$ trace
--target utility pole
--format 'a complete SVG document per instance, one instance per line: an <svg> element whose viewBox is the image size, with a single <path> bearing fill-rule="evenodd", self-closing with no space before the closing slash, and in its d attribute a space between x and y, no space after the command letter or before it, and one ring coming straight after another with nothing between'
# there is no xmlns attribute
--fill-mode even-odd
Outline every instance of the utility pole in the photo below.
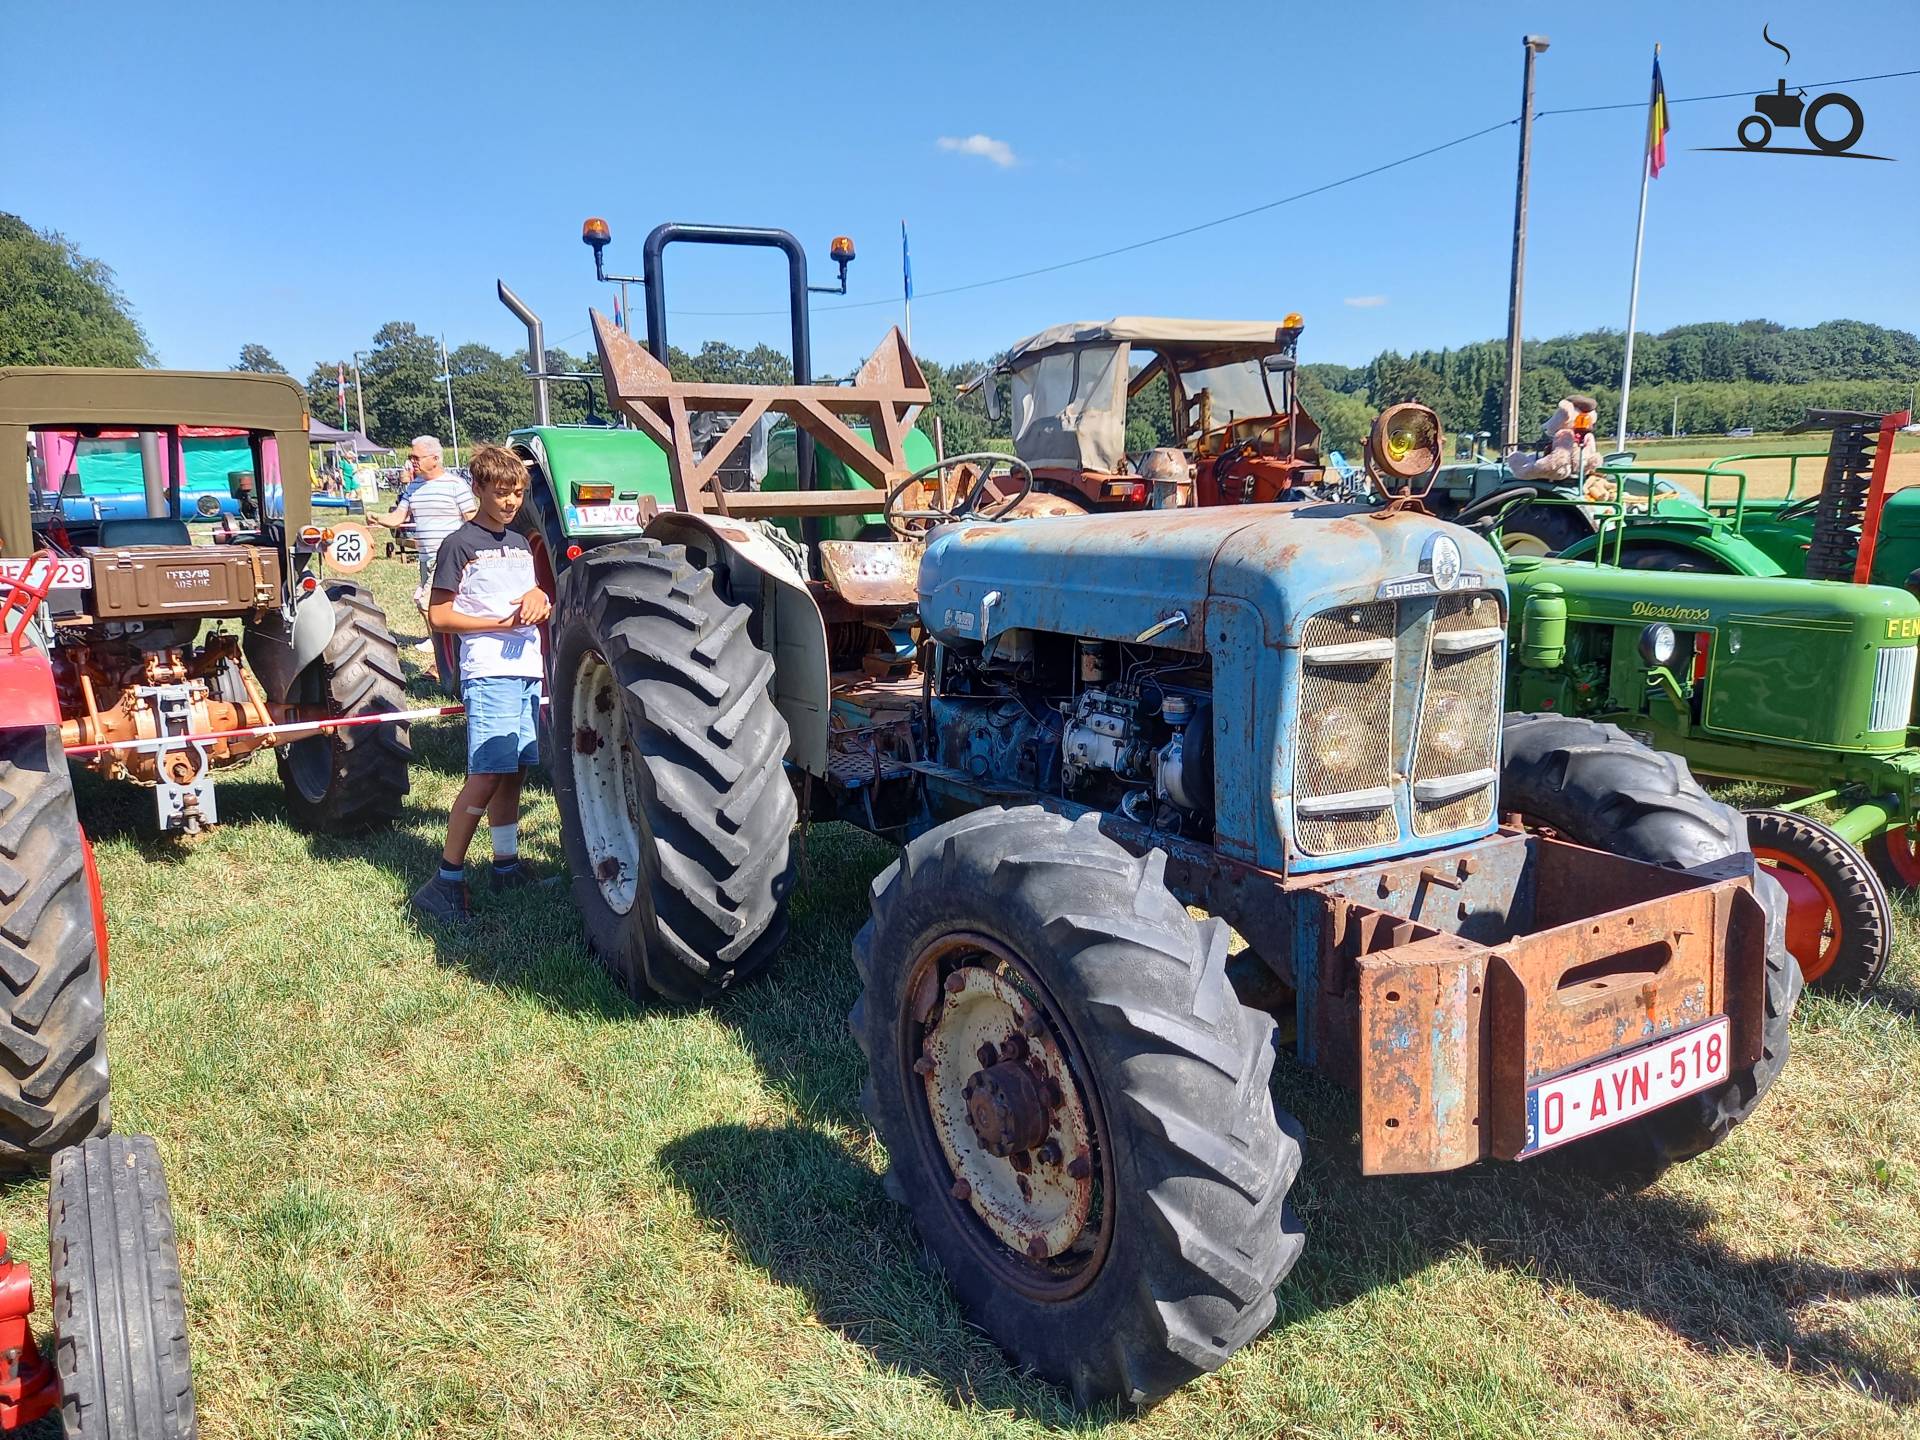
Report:
<svg viewBox="0 0 1920 1440"><path fill-rule="evenodd" d="M1519 396L1521 373L1522 296L1523 290L1535 66L1535 57L1549 48L1548 37L1530 34L1523 37L1524 56L1523 107L1521 113L1507 348L1507 376L1503 425L1503 450L1510 450L1519 444Z"/></svg>

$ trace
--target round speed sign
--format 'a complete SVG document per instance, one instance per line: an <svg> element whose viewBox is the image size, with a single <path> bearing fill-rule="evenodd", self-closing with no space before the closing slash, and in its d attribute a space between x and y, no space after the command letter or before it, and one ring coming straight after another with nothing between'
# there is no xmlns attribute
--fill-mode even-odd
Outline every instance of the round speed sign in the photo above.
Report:
<svg viewBox="0 0 1920 1440"><path fill-rule="evenodd" d="M369 563L374 553L370 533L361 525L349 523L333 526L333 536L326 548L327 561L335 570L347 574L358 572Z"/></svg>

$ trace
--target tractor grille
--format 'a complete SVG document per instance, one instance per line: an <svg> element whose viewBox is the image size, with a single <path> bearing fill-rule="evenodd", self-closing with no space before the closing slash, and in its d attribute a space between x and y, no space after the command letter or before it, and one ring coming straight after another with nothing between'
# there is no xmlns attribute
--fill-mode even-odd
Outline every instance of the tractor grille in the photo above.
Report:
<svg viewBox="0 0 1920 1440"><path fill-rule="evenodd" d="M1442 596L1439 601L1429 639L1429 660L1412 771L1412 818L1415 835L1435 835L1484 822L1492 816L1503 691L1503 624L1498 597L1485 593Z"/></svg>
<svg viewBox="0 0 1920 1440"><path fill-rule="evenodd" d="M1878 651L1868 730L1877 732L1901 730L1907 727L1911 715L1916 673L1916 659L1920 651L1912 647L1895 648L1887 647Z"/></svg>
<svg viewBox="0 0 1920 1440"><path fill-rule="evenodd" d="M1383 601L1347 607L1309 619L1303 634L1303 664L1294 801L1297 841L1306 853L1324 855L1392 841L1398 834L1392 789L1393 699L1397 620L1395 602Z"/></svg>
<svg viewBox="0 0 1920 1440"><path fill-rule="evenodd" d="M1494 812L1503 690L1504 619L1498 595L1478 592L1345 606L1314 617L1303 628L1293 796L1295 841L1304 853L1324 857L1400 839L1399 808L1404 804L1416 836L1435 836L1486 822ZM1420 714L1394 715L1395 697L1419 697ZM1416 684L1395 684L1400 667L1413 667Z"/></svg>

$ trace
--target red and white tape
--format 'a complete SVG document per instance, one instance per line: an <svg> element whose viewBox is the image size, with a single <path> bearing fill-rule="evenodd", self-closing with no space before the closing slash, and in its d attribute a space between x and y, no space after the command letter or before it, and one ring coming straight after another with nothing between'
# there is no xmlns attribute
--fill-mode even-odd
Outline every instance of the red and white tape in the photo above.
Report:
<svg viewBox="0 0 1920 1440"><path fill-rule="evenodd" d="M343 717L321 721L293 722L214 732L206 732L89 744L66 748L64 752L68 757L87 756L112 751L174 748L184 744L271 735L283 740L312 733L319 734L356 726L403 722L464 714L464 706L454 704L378 714Z"/></svg>

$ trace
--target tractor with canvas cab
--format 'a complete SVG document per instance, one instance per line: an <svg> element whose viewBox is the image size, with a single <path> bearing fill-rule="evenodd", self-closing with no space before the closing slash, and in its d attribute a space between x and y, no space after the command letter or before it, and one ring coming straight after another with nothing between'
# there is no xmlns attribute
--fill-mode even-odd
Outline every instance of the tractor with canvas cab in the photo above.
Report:
<svg viewBox="0 0 1920 1440"><path fill-rule="evenodd" d="M1569 715L1502 717L1509 595L1491 544L1404 504L1251 505L1020 519L1010 513L1037 478L1018 457L988 487L955 460L913 473L902 436L929 392L897 330L846 385L745 386L676 380L666 366L664 252L672 243L714 240L783 250L804 326L805 253L787 233L663 225L647 245L648 346L593 316L609 398L669 456L675 501L637 537L583 551L563 577L553 623L554 782L577 901L595 954L638 998L712 999L771 964L785 935L800 821L837 816L902 844L853 949L862 990L849 1022L869 1068L862 1102L891 1163L887 1180L972 1319L1019 1361L1087 1400L1152 1401L1219 1364L1265 1329L1304 1238L1289 1201L1303 1138L1267 1085L1279 1051L1353 1088L1363 1171L1429 1174L1492 1159L1569 1165L1632 1186L1707 1150L1750 1116L1783 1065L1800 974L1785 948L1783 895L1754 859L1739 815L1705 795L1683 765L1607 725ZM729 490L714 483L719 455L771 410L883 491L891 539L788 543L768 520L829 518L871 501L851 492ZM1401 416L1375 447L1383 484L1436 462ZM736 417L703 457L685 419L702 410ZM1230 968L1229 925L1248 943Z"/></svg>

